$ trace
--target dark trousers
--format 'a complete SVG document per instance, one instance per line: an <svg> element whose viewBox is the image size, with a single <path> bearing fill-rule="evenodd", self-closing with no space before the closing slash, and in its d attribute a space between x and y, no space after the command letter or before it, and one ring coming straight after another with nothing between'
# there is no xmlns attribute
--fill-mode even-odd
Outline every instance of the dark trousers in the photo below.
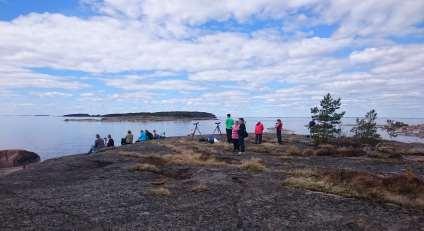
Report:
<svg viewBox="0 0 424 231"><path fill-rule="evenodd" d="M280 144L282 143L282 136L281 131L277 131L276 134L279 145Z"/></svg>
<svg viewBox="0 0 424 231"><path fill-rule="evenodd" d="M239 151L240 149L238 141L238 139L232 139L233 145L234 147L234 151Z"/></svg>
<svg viewBox="0 0 424 231"><path fill-rule="evenodd" d="M245 152L245 145L244 136L243 138L239 138L238 140L238 144L240 149L240 152Z"/></svg>
<svg viewBox="0 0 424 231"><path fill-rule="evenodd" d="M232 141L232 129L226 129L227 141L229 143L233 142Z"/></svg>
<svg viewBox="0 0 424 231"><path fill-rule="evenodd" d="M262 134L255 134L255 144L261 144L262 142Z"/></svg>

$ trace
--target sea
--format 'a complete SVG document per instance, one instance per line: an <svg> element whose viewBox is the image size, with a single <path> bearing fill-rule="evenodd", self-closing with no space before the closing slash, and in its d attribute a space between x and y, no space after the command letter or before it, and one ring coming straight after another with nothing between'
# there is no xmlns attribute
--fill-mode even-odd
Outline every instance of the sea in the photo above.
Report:
<svg viewBox="0 0 424 231"><path fill-rule="evenodd" d="M130 129L137 138L140 130L145 129L151 131L155 130L168 137L179 136L187 136L193 132L195 122L199 122L199 129L202 134L209 134L216 133L217 122L222 122L219 126L222 132L225 133L224 117L216 120L184 121L162 121L140 122L96 122L88 121L66 122L64 117L58 116L18 116L2 115L0 118L0 150L7 149L25 149L39 154L42 160L68 155L86 153L89 151L94 142L95 135L98 134L105 138L110 133L114 139L116 144L120 143L121 138L125 136L127 131ZM278 117L283 121L285 132L305 135L309 132L306 126L311 118L305 117ZM277 117L245 117L249 132L253 132L256 121L262 121L270 133L276 121ZM404 142L417 142L424 143L424 139L415 137L405 136L390 137L382 128L378 130L384 139L389 139ZM387 119L399 121L409 124L419 124L424 123L424 118L378 118L378 124L381 125L385 124ZM350 135L350 130L355 122L355 118L343 118L342 130L344 135Z"/></svg>

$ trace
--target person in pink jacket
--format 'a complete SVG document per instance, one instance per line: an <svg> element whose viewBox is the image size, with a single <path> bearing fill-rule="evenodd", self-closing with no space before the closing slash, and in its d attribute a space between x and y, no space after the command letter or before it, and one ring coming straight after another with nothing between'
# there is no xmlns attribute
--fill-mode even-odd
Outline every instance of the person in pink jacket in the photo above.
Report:
<svg viewBox="0 0 424 231"><path fill-rule="evenodd" d="M234 150L232 151L236 152L240 150L239 147L239 141L238 143L239 138L238 131L239 131L239 127L240 125L238 121L236 119L235 123L232 128L232 132L231 136L234 148Z"/></svg>
<svg viewBox="0 0 424 231"><path fill-rule="evenodd" d="M264 129L264 125L260 122L262 121L258 121L255 127L255 144L261 144L262 142L262 137Z"/></svg>

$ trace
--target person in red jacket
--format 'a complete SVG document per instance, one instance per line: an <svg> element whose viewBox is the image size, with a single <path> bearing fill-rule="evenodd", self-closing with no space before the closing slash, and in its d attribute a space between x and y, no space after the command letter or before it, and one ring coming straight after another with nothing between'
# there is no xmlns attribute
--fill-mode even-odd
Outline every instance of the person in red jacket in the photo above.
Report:
<svg viewBox="0 0 424 231"><path fill-rule="evenodd" d="M275 125L276 130L276 134L277 138L279 144L282 144L282 131L283 125L281 119L277 119L277 121Z"/></svg>
<svg viewBox="0 0 424 231"><path fill-rule="evenodd" d="M262 142L262 137L264 129L264 125L260 122L262 121L258 121L255 127L255 144L261 144Z"/></svg>

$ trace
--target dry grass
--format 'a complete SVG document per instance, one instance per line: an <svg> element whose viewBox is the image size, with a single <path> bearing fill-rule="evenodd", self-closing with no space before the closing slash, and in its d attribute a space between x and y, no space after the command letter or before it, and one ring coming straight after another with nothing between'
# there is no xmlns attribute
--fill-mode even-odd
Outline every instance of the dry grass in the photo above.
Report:
<svg viewBox="0 0 424 231"><path fill-rule="evenodd" d="M336 149L337 155L340 156L348 157L351 156L357 156L361 154L360 152L352 147L340 147Z"/></svg>
<svg viewBox="0 0 424 231"><path fill-rule="evenodd" d="M200 184L195 186L190 190L193 192L203 192L208 191L208 187L204 184Z"/></svg>
<svg viewBox="0 0 424 231"><path fill-rule="evenodd" d="M294 145L289 145L287 149L286 148L286 152L288 155L297 156L343 156L341 157L357 156L361 154L361 152L356 149L352 147L337 147L333 145L327 144L323 145L321 145L314 149L312 148L307 148L303 150L300 149Z"/></svg>
<svg viewBox="0 0 424 231"><path fill-rule="evenodd" d="M310 148L307 148L303 150L302 153L303 156L313 156L314 154L314 150Z"/></svg>
<svg viewBox="0 0 424 231"><path fill-rule="evenodd" d="M131 157L138 158L142 156L142 154L136 152L124 151L118 151L117 153L122 156L129 157Z"/></svg>
<svg viewBox="0 0 424 231"><path fill-rule="evenodd" d="M337 151L335 146L334 145L326 144L324 145L320 145L317 147L319 148L314 151L314 155L319 156L332 156L337 154Z"/></svg>
<svg viewBox="0 0 424 231"><path fill-rule="evenodd" d="M298 187L313 190L337 194L345 196L371 199L372 200L394 203L405 206L419 208L424 208L424 184L423 180L419 178L411 171L407 171L401 174L385 176L373 174L365 172L361 172L342 170L327 170L305 169L294 170L289 173L290 177L284 182L284 185Z"/></svg>
<svg viewBox="0 0 424 231"><path fill-rule="evenodd" d="M153 188L149 189L149 193L152 195L157 196L170 196L171 194L170 190L164 187L156 187L158 188Z"/></svg>
<svg viewBox="0 0 424 231"><path fill-rule="evenodd" d="M289 145L286 150L286 153L289 155L302 155L302 151L297 147L294 145Z"/></svg>
<svg viewBox="0 0 424 231"><path fill-rule="evenodd" d="M163 185L168 181L165 179L160 179L158 180L150 183L153 185L158 185L156 186Z"/></svg>
<svg viewBox="0 0 424 231"><path fill-rule="evenodd" d="M131 170L137 171L141 171L156 172L154 173L160 172L160 170L157 166L150 164L144 163L140 163L142 164L139 164L133 167Z"/></svg>
<svg viewBox="0 0 424 231"><path fill-rule="evenodd" d="M241 169L246 170L252 172L261 172L266 170L266 166L264 165L262 160L257 158L251 158L253 159L246 160L242 160L242 164L240 166Z"/></svg>
<svg viewBox="0 0 424 231"><path fill-rule="evenodd" d="M408 148L404 150L403 153L403 154L410 155L424 155L424 148Z"/></svg>
<svg viewBox="0 0 424 231"><path fill-rule="evenodd" d="M285 154L284 146L278 144L274 142L264 142L260 144L255 144L249 145L249 152L260 154L271 155L280 155Z"/></svg>
<svg viewBox="0 0 424 231"><path fill-rule="evenodd" d="M179 154L172 154L166 155L163 157L169 164L188 165L207 165L218 166L227 165L227 163L220 161L215 158L211 156L194 153L183 153Z"/></svg>

